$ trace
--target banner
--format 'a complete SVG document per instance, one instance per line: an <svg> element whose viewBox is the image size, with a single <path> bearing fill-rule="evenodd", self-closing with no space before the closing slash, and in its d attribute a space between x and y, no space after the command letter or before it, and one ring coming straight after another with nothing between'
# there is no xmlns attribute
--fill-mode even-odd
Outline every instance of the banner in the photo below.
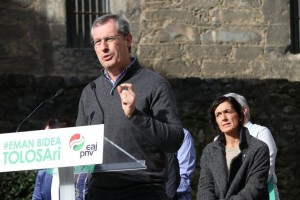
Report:
<svg viewBox="0 0 300 200"><path fill-rule="evenodd" d="M99 125L95 125L66 128L61 128L45 130L23 132L0 134L0 172L16 171L40 169L59 167L63 167L83 165L102 164L103 160L103 150L104 124Z"/></svg>

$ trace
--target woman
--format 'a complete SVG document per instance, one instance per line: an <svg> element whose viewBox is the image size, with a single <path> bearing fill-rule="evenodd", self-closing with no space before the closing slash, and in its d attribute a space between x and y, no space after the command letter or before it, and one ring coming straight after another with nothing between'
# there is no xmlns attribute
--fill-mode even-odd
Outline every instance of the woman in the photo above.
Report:
<svg viewBox="0 0 300 200"><path fill-rule="evenodd" d="M46 200L59 199L59 184L58 169L56 168L52 168L54 169L49 169L39 170L37 174L34 190L32 197L32 200ZM82 200L87 199L87 191L88 177L86 173L79 173L74 176L75 181L74 179L76 189L75 190L76 200ZM44 128L45 130L57 128L72 127L74 126L74 123L68 119L64 118L54 118L47 121ZM85 194L84 196L81 194Z"/></svg>
<svg viewBox="0 0 300 200"><path fill-rule="evenodd" d="M210 121L212 125L219 134L219 137L204 148L200 163L200 176L198 185L197 200L204 200L227 199L242 200L263 200L268 199L267 181L269 166L269 151L267 145L261 141L251 136L248 131L243 125L244 117L240 104L232 97L226 97L222 96L214 101L210 109Z"/></svg>

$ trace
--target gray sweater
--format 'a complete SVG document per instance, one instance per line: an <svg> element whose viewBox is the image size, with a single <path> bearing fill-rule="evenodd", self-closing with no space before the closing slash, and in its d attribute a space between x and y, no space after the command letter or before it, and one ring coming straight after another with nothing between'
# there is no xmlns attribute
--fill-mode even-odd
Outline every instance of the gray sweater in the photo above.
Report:
<svg viewBox="0 0 300 200"><path fill-rule="evenodd" d="M138 188L154 188L159 191L164 191L166 178L167 160L166 153L174 153L179 149L183 140L183 129L177 111L176 102L170 84L163 78L154 72L141 67L136 60L127 71L125 75L118 84L125 82L133 84L136 95L136 109L131 118L127 118L122 110L120 97L115 87L113 88L111 84L103 75L94 80L96 93L99 100L98 104L93 90L89 85L85 87L80 98L78 114L76 125L79 126L104 123L104 129L105 137L112 141L139 160L145 160L147 169L143 170L138 170L118 172L94 173L91 180L91 187L107 192L136 190ZM116 163L128 161L128 156L124 155L107 143L104 143L104 163Z"/></svg>
<svg viewBox="0 0 300 200"><path fill-rule="evenodd" d="M269 153L268 146L263 142L251 136L246 128L242 128L240 135L240 143L239 145L241 153L232 160L229 172L226 164L225 151L225 139L223 134L215 141L207 145L203 151L200 163L200 176L198 185L197 200L265 200L269 199L267 188L267 184L269 165Z"/></svg>

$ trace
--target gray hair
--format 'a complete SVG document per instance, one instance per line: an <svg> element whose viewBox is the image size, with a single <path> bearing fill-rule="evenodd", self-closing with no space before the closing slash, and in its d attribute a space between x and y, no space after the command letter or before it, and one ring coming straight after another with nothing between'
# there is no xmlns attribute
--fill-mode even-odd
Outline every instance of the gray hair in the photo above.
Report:
<svg viewBox="0 0 300 200"><path fill-rule="evenodd" d="M95 20L92 25L91 30L91 41L93 45L93 37L92 32L93 28L98 27L96 26L102 25L106 23L111 19L115 21L117 27L118 33L124 37L130 33L129 23L124 19L121 16L113 14L106 14L101 16L96 19Z"/></svg>
<svg viewBox="0 0 300 200"><path fill-rule="evenodd" d="M250 109L246 100L244 96L234 93L229 93L222 96L230 97L229 96L233 97L239 102L242 107L246 107L248 110L247 114L246 112L246 117L247 117L249 121L250 119Z"/></svg>

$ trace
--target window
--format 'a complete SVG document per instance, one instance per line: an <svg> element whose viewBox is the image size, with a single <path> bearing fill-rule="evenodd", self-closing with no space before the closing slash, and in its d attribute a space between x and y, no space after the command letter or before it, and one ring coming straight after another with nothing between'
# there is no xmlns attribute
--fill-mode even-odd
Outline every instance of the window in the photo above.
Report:
<svg viewBox="0 0 300 200"><path fill-rule="evenodd" d="M109 0L66 0L67 16L67 37L68 47L75 48L92 48L90 40L90 28L93 22L96 18L109 12Z"/></svg>
<svg viewBox="0 0 300 200"><path fill-rule="evenodd" d="M290 0L290 16L291 34L291 53L299 53L300 51L300 42L299 19L299 0Z"/></svg>

